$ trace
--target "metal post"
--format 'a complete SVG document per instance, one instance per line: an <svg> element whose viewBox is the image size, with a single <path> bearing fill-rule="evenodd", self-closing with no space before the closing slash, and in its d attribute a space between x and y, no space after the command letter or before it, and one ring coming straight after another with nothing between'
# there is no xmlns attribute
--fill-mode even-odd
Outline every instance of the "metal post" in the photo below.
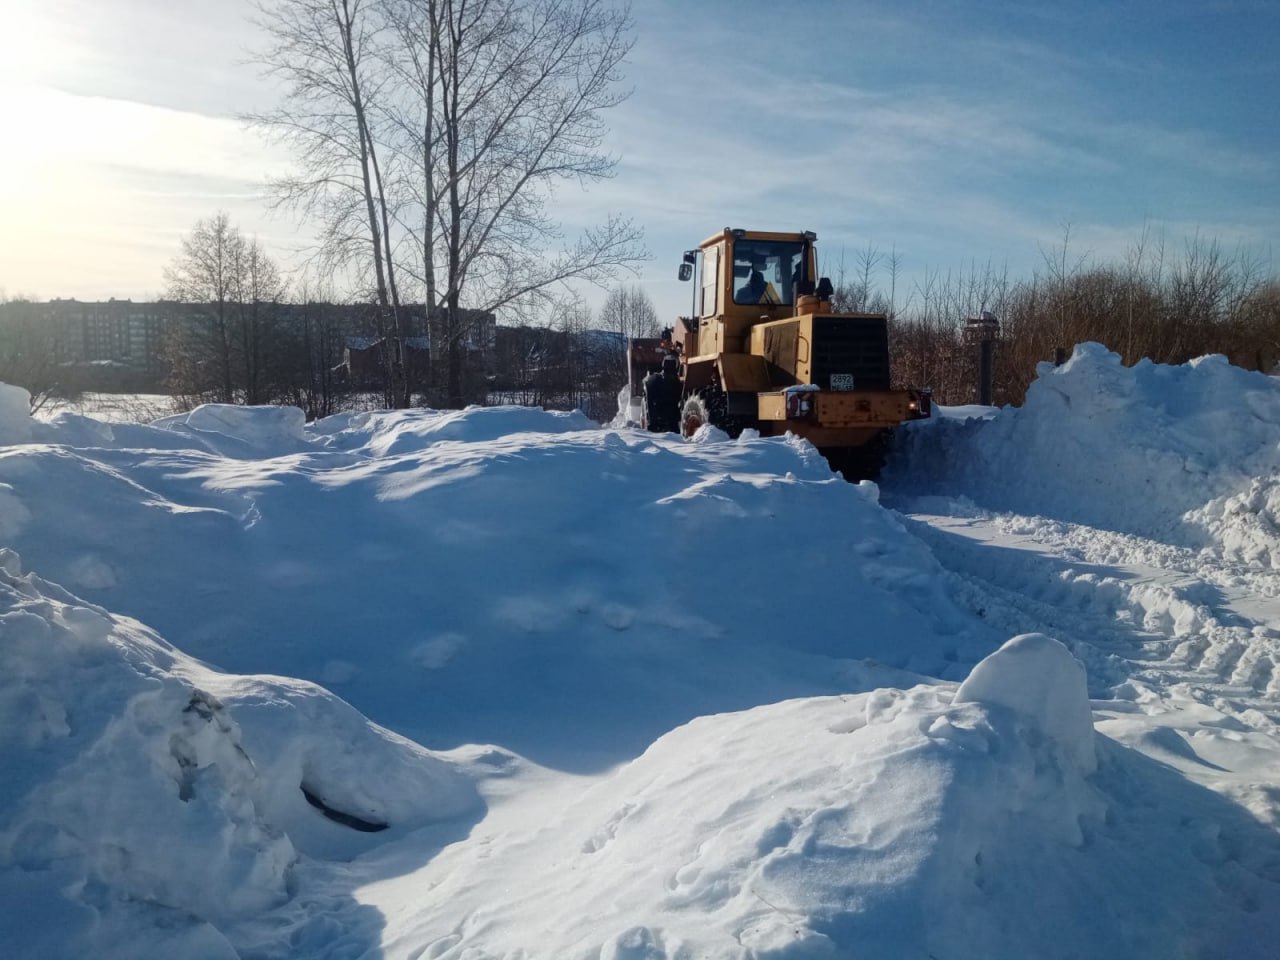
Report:
<svg viewBox="0 0 1280 960"><path fill-rule="evenodd" d="M979 346L979 404L991 406L992 396L993 365L995 340L983 340Z"/></svg>
<svg viewBox="0 0 1280 960"><path fill-rule="evenodd" d="M964 330L965 343L977 346L977 379L978 395L977 402L982 405L992 405L994 369L994 354L995 346L1000 334L1000 323L994 314L984 310L979 316L967 318Z"/></svg>

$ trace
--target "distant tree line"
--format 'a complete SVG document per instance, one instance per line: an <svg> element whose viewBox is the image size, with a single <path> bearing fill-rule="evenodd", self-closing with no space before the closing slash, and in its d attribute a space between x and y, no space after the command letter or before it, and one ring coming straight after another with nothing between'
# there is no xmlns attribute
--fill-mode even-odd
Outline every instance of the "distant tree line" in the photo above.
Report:
<svg viewBox="0 0 1280 960"><path fill-rule="evenodd" d="M1280 362L1280 281L1262 261L1244 251L1227 252L1215 241L1191 237L1176 254L1145 230L1118 263L1096 263L1070 254L1070 230L1058 248L1043 253L1043 267L1028 278L1015 279L987 264L956 272L929 271L904 295L898 288L900 258L869 248L855 256L853 266L836 269L836 307L889 315L893 382L900 386L932 386L938 403L972 403L976 396L976 348L964 341L965 320L988 310L1002 324L995 356L993 402L1020 405L1040 363L1087 340L1102 343L1131 365L1144 358L1174 365L1208 353L1223 354L1240 367L1271 372Z"/></svg>
<svg viewBox="0 0 1280 960"><path fill-rule="evenodd" d="M53 398L74 399L81 391L168 392L183 410L204 403L279 404L300 406L311 420L346 409L394 407L397 382L407 384L413 403L444 407L457 392L461 403L513 402L584 411L601 420L613 418L618 390L626 382L626 341L631 336L656 336L660 327L652 301L637 287L615 287L595 314L578 301L563 303L547 324L486 328L490 335L468 342L452 383L445 364L431 363L442 332L439 312L429 317L423 305L400 304L406 354L391 353L377 303L339 304L329 288L306 277L291 287L261 246L220 213L194 224L166 272L166 300L148 305L116 300L106 304L16 302L0 306L0 380L27 387L36 410ZM387 368L405 358L428 358L393 374ZM477 334L482 328L469 318L469 329Z"/></svg>
<svg viewBox="0 0 1280 960"><path fill-rule="evenodd" d="M550 326L498 327L496 347L492 365L490 402L541 406L550 409L579 409L594 419L605 423L617 413L618 393L628 380L627 343L633 337L656 337L660 332L659 317L651 300L639 287L617 287L610 291L595 316L579 303L561 311Z"/></svg>
<svg viewBox="0 0 1280 960"><path fill-rule="evenodd" d="M397 355L386 348L388 339L371 304L370 342L383 376L364 379L345 360L352 351L332 308L304 294L301 304L286 304L288 289L275 264L223 214L198 222L182 242L182 251L167 269L168 293L174 300L207 305L182 324L172 324L165 337L166 386L186 408L203 402L297 405L314 419L355 403L368 402L368 388L377 389L376 406L396 406L395 391L405 385L414 401L431 405L497 402L516 402L556 408L581 408L603 420L613 416L618 389L626 380L626 339L632 336L655 336L659 330L656 311L648 297L637 287L619 287L609 291L597 317L576 300L561 307L546 326L498 327L493 344L466 350L454 370L451 361L411 375L407 350ZM413 322L411 305L399 304L405 346L416 325L428 355L449 342L446 324L433 322L440 314Z"/></svg>
<svg viewBox="0 0 1280 960"><path fill-rule="evenodd" d="M1191 238L1175 254L1145 233L1117 263L1097 263L1069 255L1069 233L1030 278L1016 279L988 265L950 272L930 270L905 293L900 289L900 258L868 248L834 271L836 309L889 315L893 381L896 386L932 386L938 403L970 403L976 399L976 348L964 339L965 320L986 310L1002 324L995 355L994 402L1020 404L1041 363L1087 339L1101 342L1131 364L1145 357L1161 363L1180 363L1207 353L1222 353L1239 366L1270 372L1280 364L1280 281L1257 260L1241 252L1228 253L1216 242ZM306 279L289 289L263 251L220 216L196 225L169 271L171 295L189 299L181 321L164 325L165 372L157 387L177 395L184 407L205 401L299 405L311 419L354 407L390 407L392 380L383 371L373 379L354 377L343 363L351 340L353 310L363 313L367 340L377 340L378 305L335 305L327 287ZM410 383L413 402L447 407L451 393L461 391L463 403L522 403L562 409L579 408L602 422L613 417L618 390L626 383L626 340L656 334L664 322L639 287L615 287L595 314L578 301L560 305L548 323L498 326L485 349L465 352L454 385L437 364ZM67 351L29 303L0 304L0 380L25 386L37 407L54 396L93 386L82 369L77 381L65 363ZM407 328L428 332L429 324L404 304Z"/></svg>

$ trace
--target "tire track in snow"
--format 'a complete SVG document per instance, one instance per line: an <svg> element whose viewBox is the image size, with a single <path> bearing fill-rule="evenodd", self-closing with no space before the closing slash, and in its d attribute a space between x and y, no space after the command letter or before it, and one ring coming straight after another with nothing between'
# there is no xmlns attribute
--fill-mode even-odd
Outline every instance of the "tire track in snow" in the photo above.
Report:
<svg viewBox="0 0 1280 960"><path fill-rule="evenodd" d="M1280 732L1280 573L1235 564L1211 553L1045 518L989 513L967 504L932 499L899 505L900 516L911 531L929 545L951 578L957 600L999 629L1013 633L1043 630L1064 640L1086 667L1092 698L1123 698L1125 680L1191 697L1264 732Z"/></svg>

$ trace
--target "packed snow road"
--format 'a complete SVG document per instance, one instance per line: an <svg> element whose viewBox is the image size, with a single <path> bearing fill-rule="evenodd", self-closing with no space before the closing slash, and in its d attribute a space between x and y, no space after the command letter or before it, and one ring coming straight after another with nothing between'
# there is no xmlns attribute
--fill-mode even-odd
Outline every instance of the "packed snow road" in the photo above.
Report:
<svg viewBox="0 0 1280 960"><path fill-rule="evenodd" d="M1240 799L1259 819L1280 826L1280 795L1275 788L1280 738L1280 500L1276 497L1280 430L1280 381L1235 369L1213 356L1176 368L1143 363L1127 369L1098 345L1085 344L1063 368L1045 367L1022 409L958 411L908 435L885 477L883 497L948 572L954 598L1001 632L1044 631L1065 642L1086 668L1099 730Z"/></svg>
<svg viewBox="0 0 1280 960"><path fill-rule="evenodd" d="M1230 776L1248 733L1269 752L1280 739L1280 575L1142 537L1044 518L985 511L971 503L934 497L893 503L913 533L929 545L953 583L953 593L977 616L1008 633L1045 632L1064 642L1086 667L1098 729L1241 797L1256 814L1280 826L1280 803L1269 774L1280 774L1280 760L1259 771L1255 752L1242 779ZM1269 775L1257 784L1248 781L1261 772Z"/></svg>

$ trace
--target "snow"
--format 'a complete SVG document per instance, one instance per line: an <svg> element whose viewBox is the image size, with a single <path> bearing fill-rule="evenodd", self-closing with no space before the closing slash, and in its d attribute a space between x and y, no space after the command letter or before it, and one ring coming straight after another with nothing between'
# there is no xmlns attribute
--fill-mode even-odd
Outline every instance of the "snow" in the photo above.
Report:
<svg viewBox="0 0 1280 960"><path fill-rule="evenodd" d="M206 439L210 448L226 455L233 455L246 445L252 452L277 453L283 449L300 449L304 443L303 430L306 417L301 409L294 407L244 407L205 403L186 413L154 421L154 426ZM231 446L228 450L221 449L225 445Z"/></svg>
<svg viewBox="0 0 1280 960"><path fill-rule="evenodd" d="M23 388L0 383L0 444L20 443L30 439L33 425L30 415L30 393Z"/></svg>
<svg viewBox="0 0 1280 960"><path fill-rule="evenodd" d="M1205 356L1180 367L1143 362L1125 369L1118 356L1095 343L1080 344L1062 367L1043 364L1022 408L1004 410L997 418L957 421L945 417L911 426L901 446L909 472L900 476L919 491L980 499L987 507L1050 517L1195 546L1217 543L1247 521L1238 516L1221 528L1183 515L1204 508L1208 501L1241 493L1255 480L1268 479L1280 469L1280 379L1232 367L1223 356Z"/></svg>
<svg viewBox="0 0 1280 960"><path fill-rule="evenodd" d="M1013 638L977 665L956 691L953 702L982 704L1007 707L1016 714L1036 741L1050 743L1074 770L1086 775L1096 769L1093 722L1089 705L1084 670L1062 643L1043 634L1025 634Z"/></svg>
<svg viewBox="0 0 1280 960"><path fill-rule="evenodd" d="M39 420L52 421L68 416L90 417L99 424L118 423L145 423L170 413L176 408L175 397L163 394L117 394L86 392L73 399L51 397L43 404L36 415Z"/></svg>
<svg viewBox="0 0 1280 960"><path fill-rule="evenodd" d="M945 408L901 437L881 483L844 484L805 441L702 429L688 441L564 414L512 407L350 413L307 425L298 410L208 406L141 425L64 412L36 422L17 388L0 388L0 855L0 937L11 956L500 958L1121 957L1271 957L1280 932L1280 594L1276 517L1280 395L1274 382L1213 359L1126 368L1097 345L1082 345L1063 368L1043 367L1022 409Z"/></svg>

